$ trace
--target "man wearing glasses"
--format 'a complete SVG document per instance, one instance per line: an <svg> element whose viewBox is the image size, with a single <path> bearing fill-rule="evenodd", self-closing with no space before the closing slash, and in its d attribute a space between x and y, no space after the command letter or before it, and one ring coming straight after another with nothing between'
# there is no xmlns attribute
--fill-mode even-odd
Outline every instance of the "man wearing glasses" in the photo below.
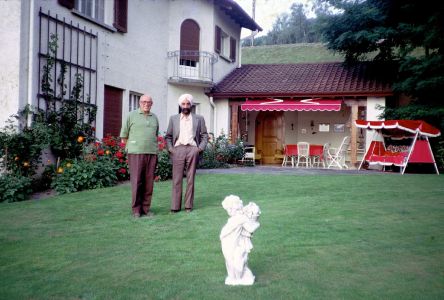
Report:
<svg viewBox="0 0 444 300"><path fill-rule="evenodd" d="M140 97L138 109L130 112L126 120L123 124L120 134L122 142L125 143L128 155L128 161L132 194L132 213L135 218L144 217L150 217L154 215L150 210L154 181L154 175L157 162L157 153L158 151L157 138L159 131L159 124L157 116L150 111L153 103L152 97L148 95L144 95Z"/></svg>

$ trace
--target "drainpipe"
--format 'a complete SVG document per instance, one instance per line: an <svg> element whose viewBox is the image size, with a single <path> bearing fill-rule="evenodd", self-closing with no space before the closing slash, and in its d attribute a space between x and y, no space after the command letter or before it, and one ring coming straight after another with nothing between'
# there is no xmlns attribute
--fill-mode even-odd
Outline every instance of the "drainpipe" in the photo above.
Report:
<svg viewBox="0 0 444 300"><path fill-rule="evenodd" d="M29 8L28 6L29 12L29 24L28 28L29 32L28 39L28 65L27 94L26 104L32 105L34 103L32 102L33 96L34 70L33 66L34 58L33 60L34 54L33 50L34 48L34 30L35 28L34 23L35 19L34 14L34 9L35 5L34 1L30 1ZM30 125L32 120L28 118L28 125ZM23 9L23 3L20 8ZM39 83L39 80L36 81Z"/></svg>
<svg viewBox="0 0 444 300"><path fill-rule="evenodd" d="M216 136L216 132L215 132L217 128L216 127L217 123L216 114L216 107L212 96L210 96L209 99L210 104L213 110L213 133L215 138Z"/></svg>

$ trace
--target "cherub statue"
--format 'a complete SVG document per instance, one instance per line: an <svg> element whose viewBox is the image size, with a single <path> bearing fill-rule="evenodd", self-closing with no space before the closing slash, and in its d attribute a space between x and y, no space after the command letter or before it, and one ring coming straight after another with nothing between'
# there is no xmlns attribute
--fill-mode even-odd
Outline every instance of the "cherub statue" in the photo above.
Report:
<svg viewBox="0 0 444 300"><path fill-rule="evenodd" d="M260 225L258 219L261 210L253 201L244 207L242 201L238 196L230 195L223 200L222 205L230 217L222 229L220 235L222 250L225 260L228 275L225 280L225 285L253 285L255 277L247 266L248 254L253 247L251 240L253 232L257 230Z"/></svg>

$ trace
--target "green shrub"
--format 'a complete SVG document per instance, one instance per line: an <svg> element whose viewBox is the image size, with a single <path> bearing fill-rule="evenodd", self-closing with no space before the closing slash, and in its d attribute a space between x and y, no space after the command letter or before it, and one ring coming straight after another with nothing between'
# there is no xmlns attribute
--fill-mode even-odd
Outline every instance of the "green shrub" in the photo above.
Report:
<svg viewBox="0 0 444 300"><path fill-rule="evenodd" d="M243 157L244 153L242 141L238 140L235 144L230 144L228 138L223 134L219 135L214 142L210 141L207 146L203 154L202 160L199 167L204 169L215 168L225 168L229 166L228 164L234 164Z"/></svg>
<svg viewBox="0 0 444 300"><path fill-rule="evenodd" d="M159 180L164 181L172 178L172 163L169 156L169 152L165 149L161 150L163 151L159 151L158 156L158 162L157 164L155 173L156 181Z"/></svg>
<svg viewBox="0 0 444 300"><path fill-rule="evenodd" d="M129 174L128 165L127 154L125 150L125 145L120 141L118 137L114 137L110 135L105 136L101 142L96 142L85 146L85 152L84 156L86 160L95 161L101 161L105 160L110 162L114 165L116 172L117 179L121 181L129 179Z"/></svg>
<svg viewBox="0 0 444 300"><path fill-rule="evenodd" d="M89 189L94 189L108 187L115 185L117 181L116 168L112 162L108 160L87 161L79 160L75 160L72 162L65 161L57 170L57 174L51 185L59 194L69 193Z"/></svg>
<svg viewBox="0 0 444 300"><path fill-rule="evenodd" d="M32 193L31 184L31 178L23 176L20 175L6 174L0 176L0 202L13 202L22 201L28 199L30 194Z"/></svg>

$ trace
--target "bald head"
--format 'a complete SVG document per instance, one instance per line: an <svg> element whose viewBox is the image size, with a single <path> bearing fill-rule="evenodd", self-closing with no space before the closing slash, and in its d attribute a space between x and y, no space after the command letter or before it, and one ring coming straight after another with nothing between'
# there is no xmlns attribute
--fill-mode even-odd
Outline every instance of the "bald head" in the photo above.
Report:
<svg viewBox="0 0 444 300"><path fill-rule="evenodd" d="M145 94L140 97L139 104L140 108L145 114L150 112L151 107L153 103L152 97L148 95Z"/></svg>

